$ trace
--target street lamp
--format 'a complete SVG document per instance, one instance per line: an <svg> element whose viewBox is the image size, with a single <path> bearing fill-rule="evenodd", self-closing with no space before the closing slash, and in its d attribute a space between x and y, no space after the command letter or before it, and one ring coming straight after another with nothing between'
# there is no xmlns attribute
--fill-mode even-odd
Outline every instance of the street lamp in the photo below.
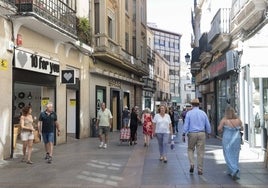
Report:
<svg viewBox="0 0 268 188"><path fill-rule="evenodd" d="M190 62L190 55L187 53L185 56L185 60L187 64L188 66Z"/></svg>

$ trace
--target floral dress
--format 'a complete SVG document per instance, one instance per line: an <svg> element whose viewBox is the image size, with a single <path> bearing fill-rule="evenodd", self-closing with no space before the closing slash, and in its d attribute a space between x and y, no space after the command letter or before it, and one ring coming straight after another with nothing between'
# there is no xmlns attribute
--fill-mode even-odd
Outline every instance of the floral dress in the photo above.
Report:
<svg viewBox="0 0 268 188"><path fill-rule="evenodd" d="M143 134L147 135L152 136L153 132L151 131L153 131L152 116L151 114L147 113L146 112L143 116L144 121L143 126Z"/></svg>

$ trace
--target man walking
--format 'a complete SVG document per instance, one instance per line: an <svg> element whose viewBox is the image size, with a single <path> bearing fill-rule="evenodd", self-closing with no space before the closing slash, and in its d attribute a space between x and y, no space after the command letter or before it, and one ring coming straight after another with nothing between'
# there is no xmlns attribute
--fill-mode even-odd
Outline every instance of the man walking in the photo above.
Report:
<svg viewBox="0 0 268 188"><path fill-rule="evenodd" d="M39 133L42 133L42 137L44 142L46 154L45 158L50 164L52 161L53 149L54 139L54 135L55 125L56 127L58 136L60 135L60 131L58 122L57 121L57 116L55 112L53 110L53 105L52 103L48 103L46 107L46 110L40 114L38 123L38 127Z"/></svg>
<svg viewBox="0 0 268 188"><path fill-rule="evenodd" d="M105 149L107 148L108 138L108 134L110 131L110 130L112 123L112 118L113 118L111 113L109 109L107 109L105 103L101 103L101 108L98 112L97 116L97 120L96 124L99 129L99 135L100 143L99 148L103 148ZM105 137L105 144L103 141L103 134Z"/></svg>
<svg viewBox="0 0 268 188"><path fill-rule="evenodd" d="M211 127L207 116L204 111L200 110L199 107L199 100L197 99L193 99L191 103L193 105L193 109L187 112L184 125L183 132L183 140L185 143L185 137L187 133L188 139L188 156L190 164L190 173L194 173L194 154L195 148L197 149L198 169L198 175L202 175L203 173L203 161L205 148L206 134L210 134L211 132Z"/></svg>

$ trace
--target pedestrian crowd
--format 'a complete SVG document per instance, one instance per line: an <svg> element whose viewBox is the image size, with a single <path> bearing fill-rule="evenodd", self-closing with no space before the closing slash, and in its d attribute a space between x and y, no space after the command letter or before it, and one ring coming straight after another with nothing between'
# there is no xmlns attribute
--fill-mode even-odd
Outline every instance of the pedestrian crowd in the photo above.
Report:
<svg viewBox="0 0 268 188"><path fill-rule="evenodd" d="M206 139L210 137L211 131L211 126L208 118L206 114L200 107L200 103L198 99L193 99L190 104L181 113L173 107L169 108L165 105L159 105L157 113L154 114L147 106L141 113L138 106L134 106L130 111L126 105L122 112L122 129L126 130L119 133L124 135L119 137L127 141L131 145L137 145L137 129L140 124L142 127L144 147L149 147L151 139L156 138L158 142L159 156L159 160L164 163L168 163L168 146L169 142L174 144L173 137L177 135L179 131L178 124L179 120L182 119L183 125L182 141L188 143L187 151L189 162L189 173L193 175L196 165L197 175L202 175L204 170L203 163L205 152ZM31 106L27 106L22 109L22 114L20 118L21 132L21 139L23 142L23 156L21 161L29 164L33 164L31 158L33 143L36 136L33 132L37 131L44 142L45 154L45 158L48 163L52 163L54 141L55 137L60 135L60 127L57 119L57 115L53 110L53 103L48 103L45 110L39 114L37 130L33 127L34 118L31 116L32 111ZM222 141L223 153L226 163L228 174L235 180L240 178L239 159L240 145L242 142L242 135L243 127L241 121L231 106L227 106L224 116L218 126L218 132L222 134ZM111 111L107 108L105 103L101 102L99 112L98 110L96 125L100 142L99 148L107 149L109 142L109 134L112 130L113 117ZM197 160L195 160L195 150L197 155Z"/></svg>

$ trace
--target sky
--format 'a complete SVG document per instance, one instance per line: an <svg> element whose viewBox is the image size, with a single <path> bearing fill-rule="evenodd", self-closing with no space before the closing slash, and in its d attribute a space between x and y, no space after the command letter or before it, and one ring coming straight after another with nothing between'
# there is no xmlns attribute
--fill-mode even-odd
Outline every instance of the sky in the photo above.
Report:
<svg viewBox="0 0 268 188"><path fill-rule="evenodd" d="M182 35L181 42L181 61L185 61L184 56L188 53L191 55L192 50L190 45L191 41L192 26L191 25L191 7L193 7L193 0L147 0L147 22L151 22L156 24L157 28L181 34Z"/></svg>

